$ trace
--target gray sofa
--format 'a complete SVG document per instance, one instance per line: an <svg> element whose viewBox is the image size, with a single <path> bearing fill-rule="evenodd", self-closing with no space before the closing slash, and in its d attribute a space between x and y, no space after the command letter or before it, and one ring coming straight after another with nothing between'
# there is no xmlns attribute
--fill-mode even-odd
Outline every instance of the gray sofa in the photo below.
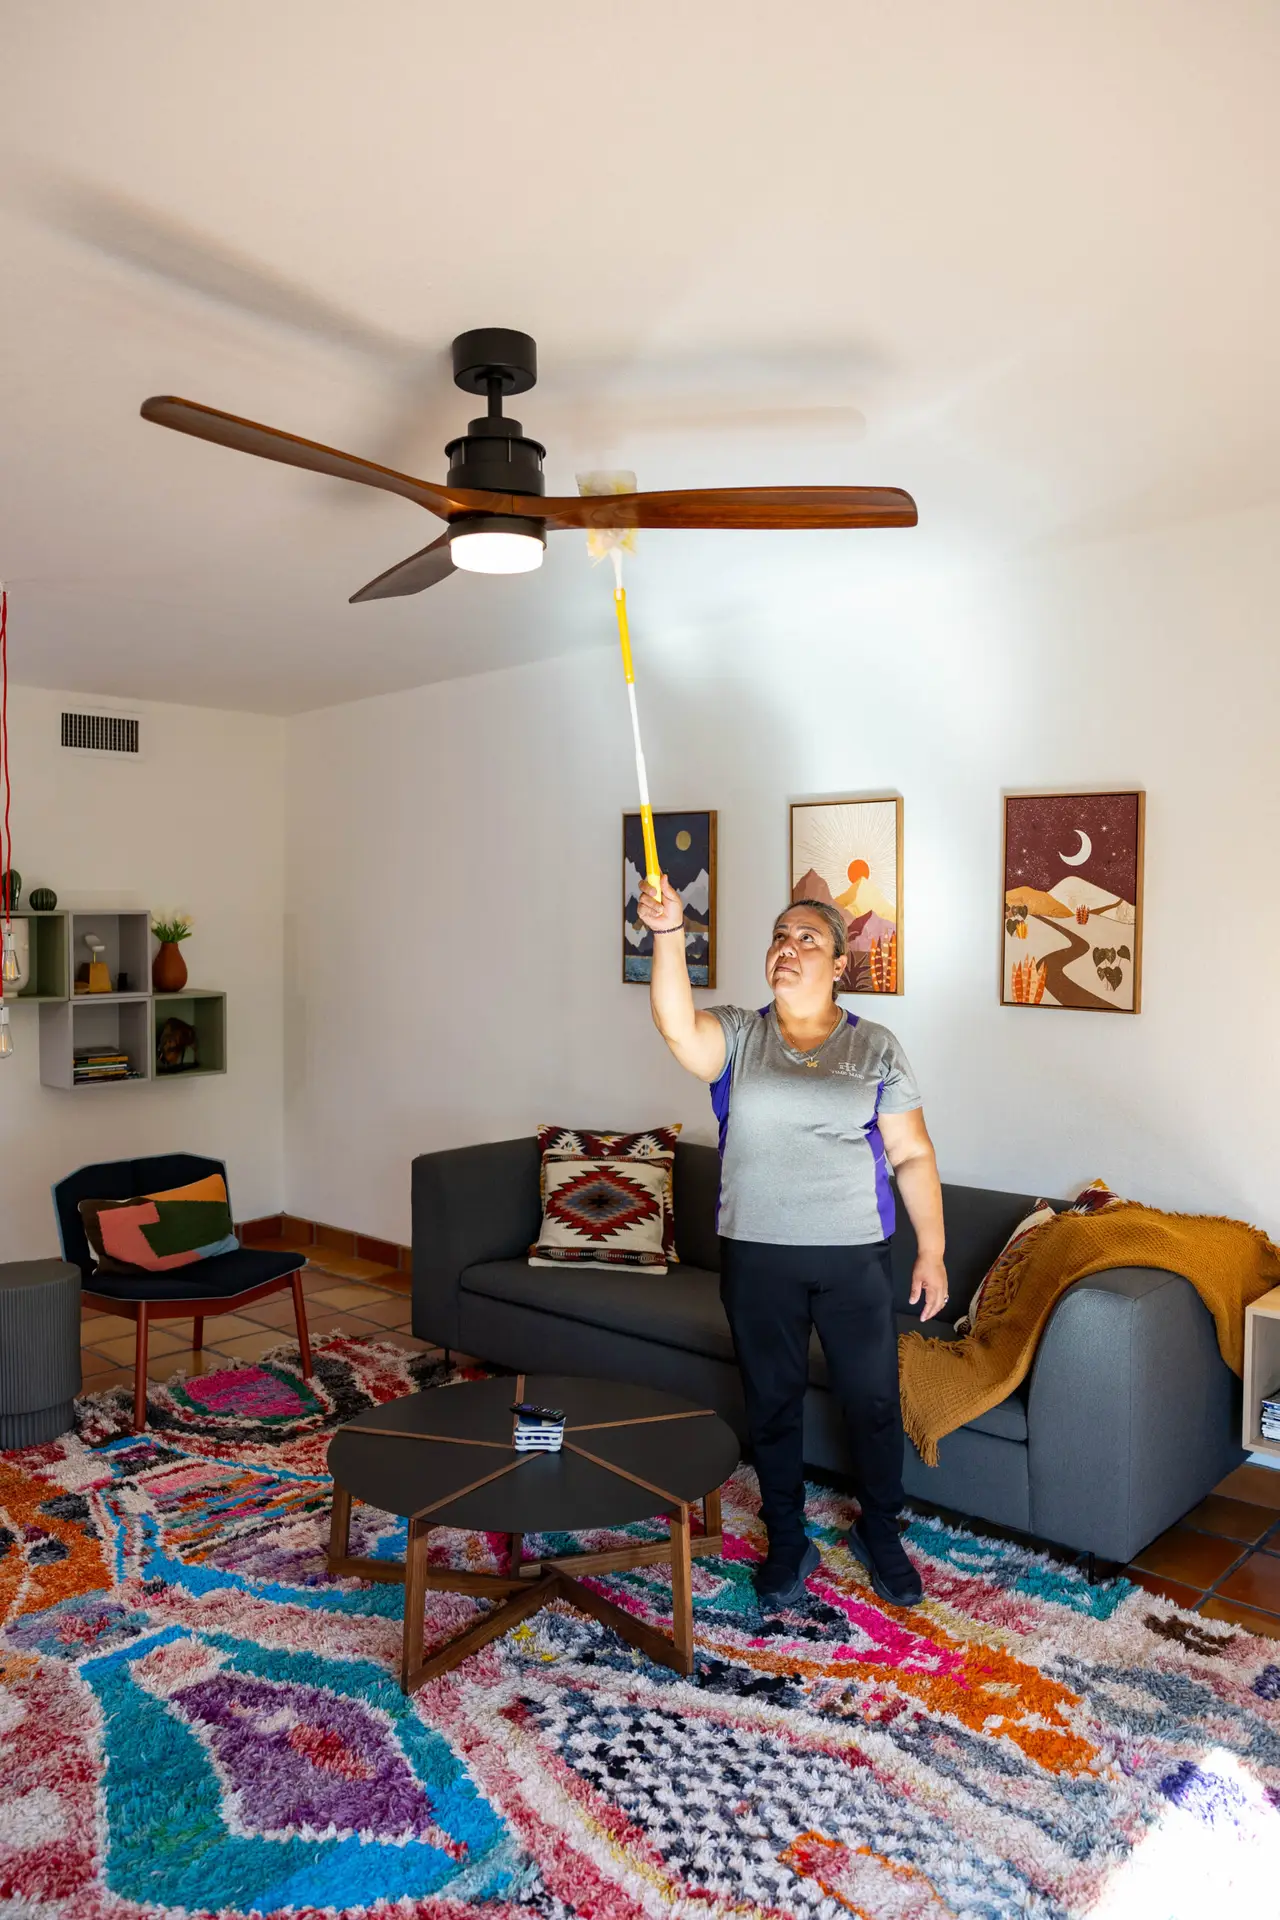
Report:
<svg viewBox="0 0 1280 1920"><path fill-rule="evenodd" d="M1245 1456L1239 1446L1239 1384L1219 1356L1211 1317L1186 1279L1159 1270L1113 1269L1078 1283L1058 1302L1027 1381L1009 1399L941 1442L939 1466L929 1469L907 1442L904 1479L909 1496L1123 1563L1204 1497ZM712 1405L742 1434L743 1401L718 1290L719 1245L713 1224L720 1167L714 1148L681 1144L675 1162L675 1220L680 1263L661 1276L578 1267L532 1268L525 1257L540 1225L537 1145L524 1138L423 1155L413 1162L413 1327L417 1336L506 1367L618 1378L672 1391ZM944 1318L926 1323L922 1331L944 1340L1033 1196L944 1185L951 1295ZM814 1339L805 1417L806 1460L815 1467L847 1474L851 1465L820 1348ZM900 1328L918 1324L908 1298L915 1239L901 1206L893 1255Z"/></svg>

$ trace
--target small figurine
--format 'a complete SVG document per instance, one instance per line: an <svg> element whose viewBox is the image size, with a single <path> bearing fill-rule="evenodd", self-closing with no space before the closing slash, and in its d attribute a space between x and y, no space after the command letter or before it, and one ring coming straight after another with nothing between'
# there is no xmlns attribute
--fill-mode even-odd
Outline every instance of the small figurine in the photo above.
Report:
<svg viewBox="0 0 1280 1920"><path fill-rule="evenodd" d="M169 1017L159 1030L157 1038L157 1072L175 1072L188 1065L194 1067L198 1065L197 1040L196 1030L189 1024L175 1017ZM185 1057L189 1049L193 1055L191 1062L187 1064Z"/></svg>

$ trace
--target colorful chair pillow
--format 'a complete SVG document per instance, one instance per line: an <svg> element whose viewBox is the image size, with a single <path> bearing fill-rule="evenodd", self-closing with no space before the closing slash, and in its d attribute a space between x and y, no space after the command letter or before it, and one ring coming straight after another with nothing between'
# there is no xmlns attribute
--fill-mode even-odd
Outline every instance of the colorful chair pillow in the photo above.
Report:
<svg viewBox="0 0 1280 1920"><path fill-rule="evenodd" d="M667 1189L671 1174L671 1156L654 1154L638 1157L609 1157L551 1153L543 1158L544 1211L539 1240L530 1250L531 1266L570 1264L660 1273L667 1271L664 1241Z"/></svg>
<svg viewBox="0 0 1280 1920"><path fill-rule="evenodd" d="M589 1131L545 1124L538 1128L537 1135L542 1161L540 1172L540 1191L544 1209L546 1202L546 1167L548 1155L571 1155L586 1159L620 1159L650 1161L665 1157L667 1170L663 1201L662 1252L667 1264L677 1264L679 1259L675 1243L673 1188L674 1155L681 1128L681 1122L636 1132Z"/></svg>
<svg viewBox="0 0 1280 1920"><path fill-rule="evenodd" d="M77 1208L98 1270L108 1273L165 1272L237 1249L224 1177L211 1175L184 1186L124 1200L82 1200Z"/></svg>

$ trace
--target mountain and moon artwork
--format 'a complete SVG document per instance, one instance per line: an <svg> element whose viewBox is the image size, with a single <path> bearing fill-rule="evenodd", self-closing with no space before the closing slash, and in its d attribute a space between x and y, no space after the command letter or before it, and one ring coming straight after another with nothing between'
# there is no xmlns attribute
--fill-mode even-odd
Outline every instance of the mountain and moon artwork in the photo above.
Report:
<svg viewBox="0 0 1280 1920"><path fill-rule="evenodd" d="M1140 1010L1141 988L1144 795L1141 791L1005 796L1002 977L1001 1004L1131 1013Z"/></svg>
<svg viewBox="0 0 1280 1920"><path fill-rule="evenodd" d="M845 918L849 954L838 992L896 994L902 993L902 857L903 801L898 797L792 803L790 811L790 900L813 899L835 906Z"/></svg>
<svg viewBox="0 0 1280 1920"><path fill-rule="evenodd" d="M660 867L684 903L685 946L691 984L695 987L716 987L716 811L712 811L655 812L653 817ZM646 985L650 982L654 936L637 916L645 863L640 813L628 812L623 815L623 982Z"/></svg>

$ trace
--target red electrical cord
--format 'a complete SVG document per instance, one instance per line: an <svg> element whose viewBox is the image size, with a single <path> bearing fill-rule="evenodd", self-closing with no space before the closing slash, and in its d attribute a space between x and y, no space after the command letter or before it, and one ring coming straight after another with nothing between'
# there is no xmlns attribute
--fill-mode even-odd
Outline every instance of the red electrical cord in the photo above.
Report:
<svg viewBox="0 0 1280 1920"><path fill-rule="evenodd" d="M3 875L0 882L3 892L3 913L6 930L10 925L10 880L11 858L10 807L11 796L7 717L7 591L0 587L0 760L2 764L4 800L3 817L3 834L0 838L0 852L3 856Z"/></svg>

